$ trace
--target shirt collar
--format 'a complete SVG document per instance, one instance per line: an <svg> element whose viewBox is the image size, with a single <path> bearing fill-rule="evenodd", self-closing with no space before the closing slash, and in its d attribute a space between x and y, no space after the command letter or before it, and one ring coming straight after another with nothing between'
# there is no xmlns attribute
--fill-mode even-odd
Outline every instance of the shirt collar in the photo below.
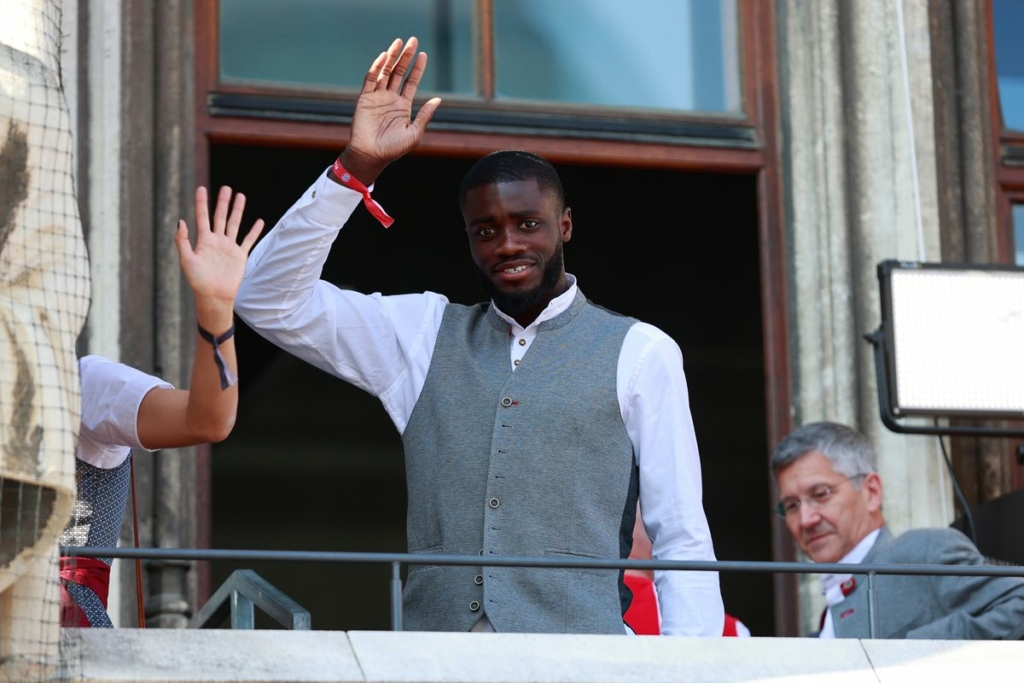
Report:
<svg viewBox="0 0 1024 683"><path fill-rule="evenodd" d="M577 279L572 275L567 273L566 276L569 287L565 292L551 300L547 306L527 328L523 328L512 318L494 306L495 312L503 319L511 325L514 333L534 328L544 321L554 318L569 308L576 296L578 289Z"/></svg>
<svg viewBox="0 0 1024 683"><path fill-rule="evenodd" d="M852 579L852 574L822 574L821 579L822 593L825 597L828 604L833 605L842 601L846 594L842 588L843 584ZM868 553L875 543L880 532L880 528L869 533L849 552L839 560L838 564L859 564Z"/></svg>

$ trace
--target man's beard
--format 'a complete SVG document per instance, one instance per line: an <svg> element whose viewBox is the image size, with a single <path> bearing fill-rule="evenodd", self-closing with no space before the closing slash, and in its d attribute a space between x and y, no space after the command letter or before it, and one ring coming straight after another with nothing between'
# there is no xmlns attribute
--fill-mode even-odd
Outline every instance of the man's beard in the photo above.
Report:
<svg viewBox="0 0 1024 683"><path fill-rule="evenodd" d="M483 270L476 268L478 277L483 287L499 310L509 316L514 318L519 315L543 310L552 297L553 292L562 273L563 263L563 245L559 242L554 256L548 263L543 273L542 280L537 286L530 290L510 292L500 291L494 284Z"/></svg>

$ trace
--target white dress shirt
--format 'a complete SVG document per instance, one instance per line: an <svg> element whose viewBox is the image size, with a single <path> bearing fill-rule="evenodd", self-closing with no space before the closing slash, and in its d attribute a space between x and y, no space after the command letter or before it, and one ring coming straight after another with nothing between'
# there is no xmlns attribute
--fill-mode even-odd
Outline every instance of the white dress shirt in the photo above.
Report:
<svg viewBox="0 0 1024 683"><path fill-rule="evenodd" d="M75 455L79 459L101 469L113 469L122 464L133 449L149 450L140 443L137 429L138 411L144 397L154 388L174 388L168 382L128 366L97 355L88 355L79 359L82 394L82 413L80 433Z"/></svg>
<svg viewBox="0 0 1024 683"><path fill-rule="evenodd" d="M379 397L400 434L404 431L423 386L448 298L434 292L400 295L365 294L344 290L318 278L338 232L362 201L361 195L330 180L324 172L253 250L236 303L237 314L261 335L296 356ZM640 474L640 506L656 559L709 561L716 559L702 503L701 470L680 349L673 339L652 325L637 322L626 335L618 363L617 392L624 426L631 439ZM655 574L661 608L664 635L722 636L724 612L717 572L664 571ZM576 279L570 276L570 289L557 298L525 329L507 316L503 316L512 326L509 363L512 372L535 338L539 324L565 311L577 293Z"/></svg>
<svg viewBox="0 0 1024 683"><path fill-rule="evenodd" d="M848 574L825 574L821 576L822 593L825 597L827 604L824 623L819 634L819 638L835 638L833 621L830 608L843 601L846 597L842 590L842 585L853 576ZM838 564L857 564L861 563L875 543L880 532L879 528L865 536L852 550L839 560Z"/></svg>

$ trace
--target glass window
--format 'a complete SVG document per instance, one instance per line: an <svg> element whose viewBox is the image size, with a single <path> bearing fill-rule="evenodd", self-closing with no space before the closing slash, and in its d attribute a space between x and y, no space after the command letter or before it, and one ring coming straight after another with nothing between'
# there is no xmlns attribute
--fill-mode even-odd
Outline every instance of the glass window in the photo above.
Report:
<svg viewBox="0 0 1024 683"><path fill-rule="evenodd" d="M1016 265L1020 266L1024 266L1024 203L1020 203L1012 205L1012 217L1015 251L1015 257Z"/></svg>
<svg viewBox="0 0 1024 683"><path fill-rule="evenodd" d="M736 4L734 0L494 0L495 83L497 98L539 100L635 108L652 108L737 114L741 109L739 81Z"/></svg>
<svg viewBox="0 0 1024 683"><path fill-rule="evenodd" d="M1006 128L1024 132L1024 0L993 0L993 16L997 79L1003 119Z"/></svg>
<svg viewBox="0 0 1024 683"><path fill-rule="evenodd" d="M493 54L494 74L479 74L479 65L492 63L480 54L478 0L219 0L219 73L221 81L239 84L356 89L360 86L370 59L394 38L416 35L431 61L421 88L424 93L446 93L482 97L481 83L492 82L497 100L565 103L633 109L725 114L741 114L737 0L493 0Z"/></svg>
<svg viewBox="0 0 1024 683"><path fill-rule="evenodd" d="M474 90L473 0L225 0L220 0L220 77L226 81L359 88L373 57L396 37L418 36L421 50L428 52L431 62L420 88L425 91L472 94Z"/></svg>

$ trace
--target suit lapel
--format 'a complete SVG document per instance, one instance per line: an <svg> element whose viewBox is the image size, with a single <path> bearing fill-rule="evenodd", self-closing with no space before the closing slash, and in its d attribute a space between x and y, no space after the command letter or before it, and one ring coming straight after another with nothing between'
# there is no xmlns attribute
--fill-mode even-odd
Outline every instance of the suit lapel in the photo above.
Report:
<svg viewBox="0 0 1024 683"><path fill-rule="evenodd" d="M870 633L870 625L868 604L869 592L869 583L867 574L856 574L851 579L852 585L842 587L845 599L831 608L833 626L836 637L855 638L868 638ZM886 526L882 526L875 541L861 563L868 564L875 562L878 555L883 553L894 537Z"/></svg>

